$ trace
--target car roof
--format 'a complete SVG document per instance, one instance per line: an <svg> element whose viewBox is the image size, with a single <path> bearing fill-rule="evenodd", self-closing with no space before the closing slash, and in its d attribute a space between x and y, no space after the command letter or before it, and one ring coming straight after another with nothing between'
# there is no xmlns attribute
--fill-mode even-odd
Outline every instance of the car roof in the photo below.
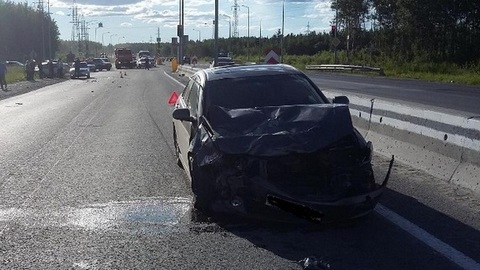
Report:
<svg viewBox="0 0 480 270"><path fill-rule="evenodd" d="M204 69L196 73L202 76L204 80L209 81L219 80L229 78L239 78L244 77L265 76L271 75L290 74L303 74L301 71L292 66L284 64L257 64L253 65L234 65Z"/></svg>

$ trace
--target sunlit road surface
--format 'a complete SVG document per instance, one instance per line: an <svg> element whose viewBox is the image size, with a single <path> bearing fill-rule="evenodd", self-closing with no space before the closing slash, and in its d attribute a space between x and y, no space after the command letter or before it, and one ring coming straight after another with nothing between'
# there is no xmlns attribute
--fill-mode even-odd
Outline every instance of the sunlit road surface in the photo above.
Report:
<svg viewBox="0 0 480 270"><path fill-rule="evenodd" d="M91 80L72 80L0 102L0 269L303 269L300 260L312 256L331 269L476 269L480 260L479 210L480 198L466 190L454 188L402 164L397 164L391 178L390 190L383 196L380 207L367 218L351 223L319 226L292 218L290 224L233 218L211 219L192 210L192 196L186 176L176 164L172 148L171 109L166 103L171 92L182 88L168 68L158 67L150 70L127 70L122 79L117 71L94 73ZM383 178L386 169L387 159L376 155L374 163L378 179Z"/></svg>

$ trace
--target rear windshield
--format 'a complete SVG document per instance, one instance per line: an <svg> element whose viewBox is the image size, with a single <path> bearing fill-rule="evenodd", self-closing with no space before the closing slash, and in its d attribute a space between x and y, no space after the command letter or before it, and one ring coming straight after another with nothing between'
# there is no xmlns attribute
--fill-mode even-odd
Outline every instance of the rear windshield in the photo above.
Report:
<svg viewBox="0 0 480 270"><path fill-rule="evenodd" d="M214 105L231 109L248 108L289 105L312 104L321 104L325 103L320 93L311 84L305 77L295 74L285 75L285 74L280 75L236 78L232 79L224 79L210 82L205 90L206 94L206 98L205 102L207 107Z"/></svg>

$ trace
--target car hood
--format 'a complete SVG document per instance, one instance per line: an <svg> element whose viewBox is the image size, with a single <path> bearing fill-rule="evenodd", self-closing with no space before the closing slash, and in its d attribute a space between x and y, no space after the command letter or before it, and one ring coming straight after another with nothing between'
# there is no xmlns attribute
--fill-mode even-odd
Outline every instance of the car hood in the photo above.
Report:
<svg viewBox="0 0 480 270"><path fill-rule="evenodd" d="M291 153L311 153L323 149L345 137L351 135L354 131L348 106L335 104L316 104L314 105L298 105L244 109L228 109L215 106L208 111L207 130L210 135L211 141L217 149L226 154L245 154L259 156L266 156L283 155Z"/></svg>

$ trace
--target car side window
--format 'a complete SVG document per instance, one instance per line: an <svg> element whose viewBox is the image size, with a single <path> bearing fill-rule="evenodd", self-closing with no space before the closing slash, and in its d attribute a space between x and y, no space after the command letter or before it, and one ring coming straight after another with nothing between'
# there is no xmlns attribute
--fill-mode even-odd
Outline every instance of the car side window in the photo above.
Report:
<svg viewBox="0 0 480 270"><path fill-rule="evenodd" d="M187 107L189 106L188 104L188 100L191 90L192 86L194 83L194 81L193 80L189 80L189 81L184 89L182 93L182 97L183 97L185 104L186 102Z"/></svg>
<svg viewBox="0 0 480 270"><path fill-rule="evenodd" d="M200 88L198 84L199 83L194 82L191 88L187 103L191 112L192 115L197 116L198 114L199 96L199 92Z"/></svg>

